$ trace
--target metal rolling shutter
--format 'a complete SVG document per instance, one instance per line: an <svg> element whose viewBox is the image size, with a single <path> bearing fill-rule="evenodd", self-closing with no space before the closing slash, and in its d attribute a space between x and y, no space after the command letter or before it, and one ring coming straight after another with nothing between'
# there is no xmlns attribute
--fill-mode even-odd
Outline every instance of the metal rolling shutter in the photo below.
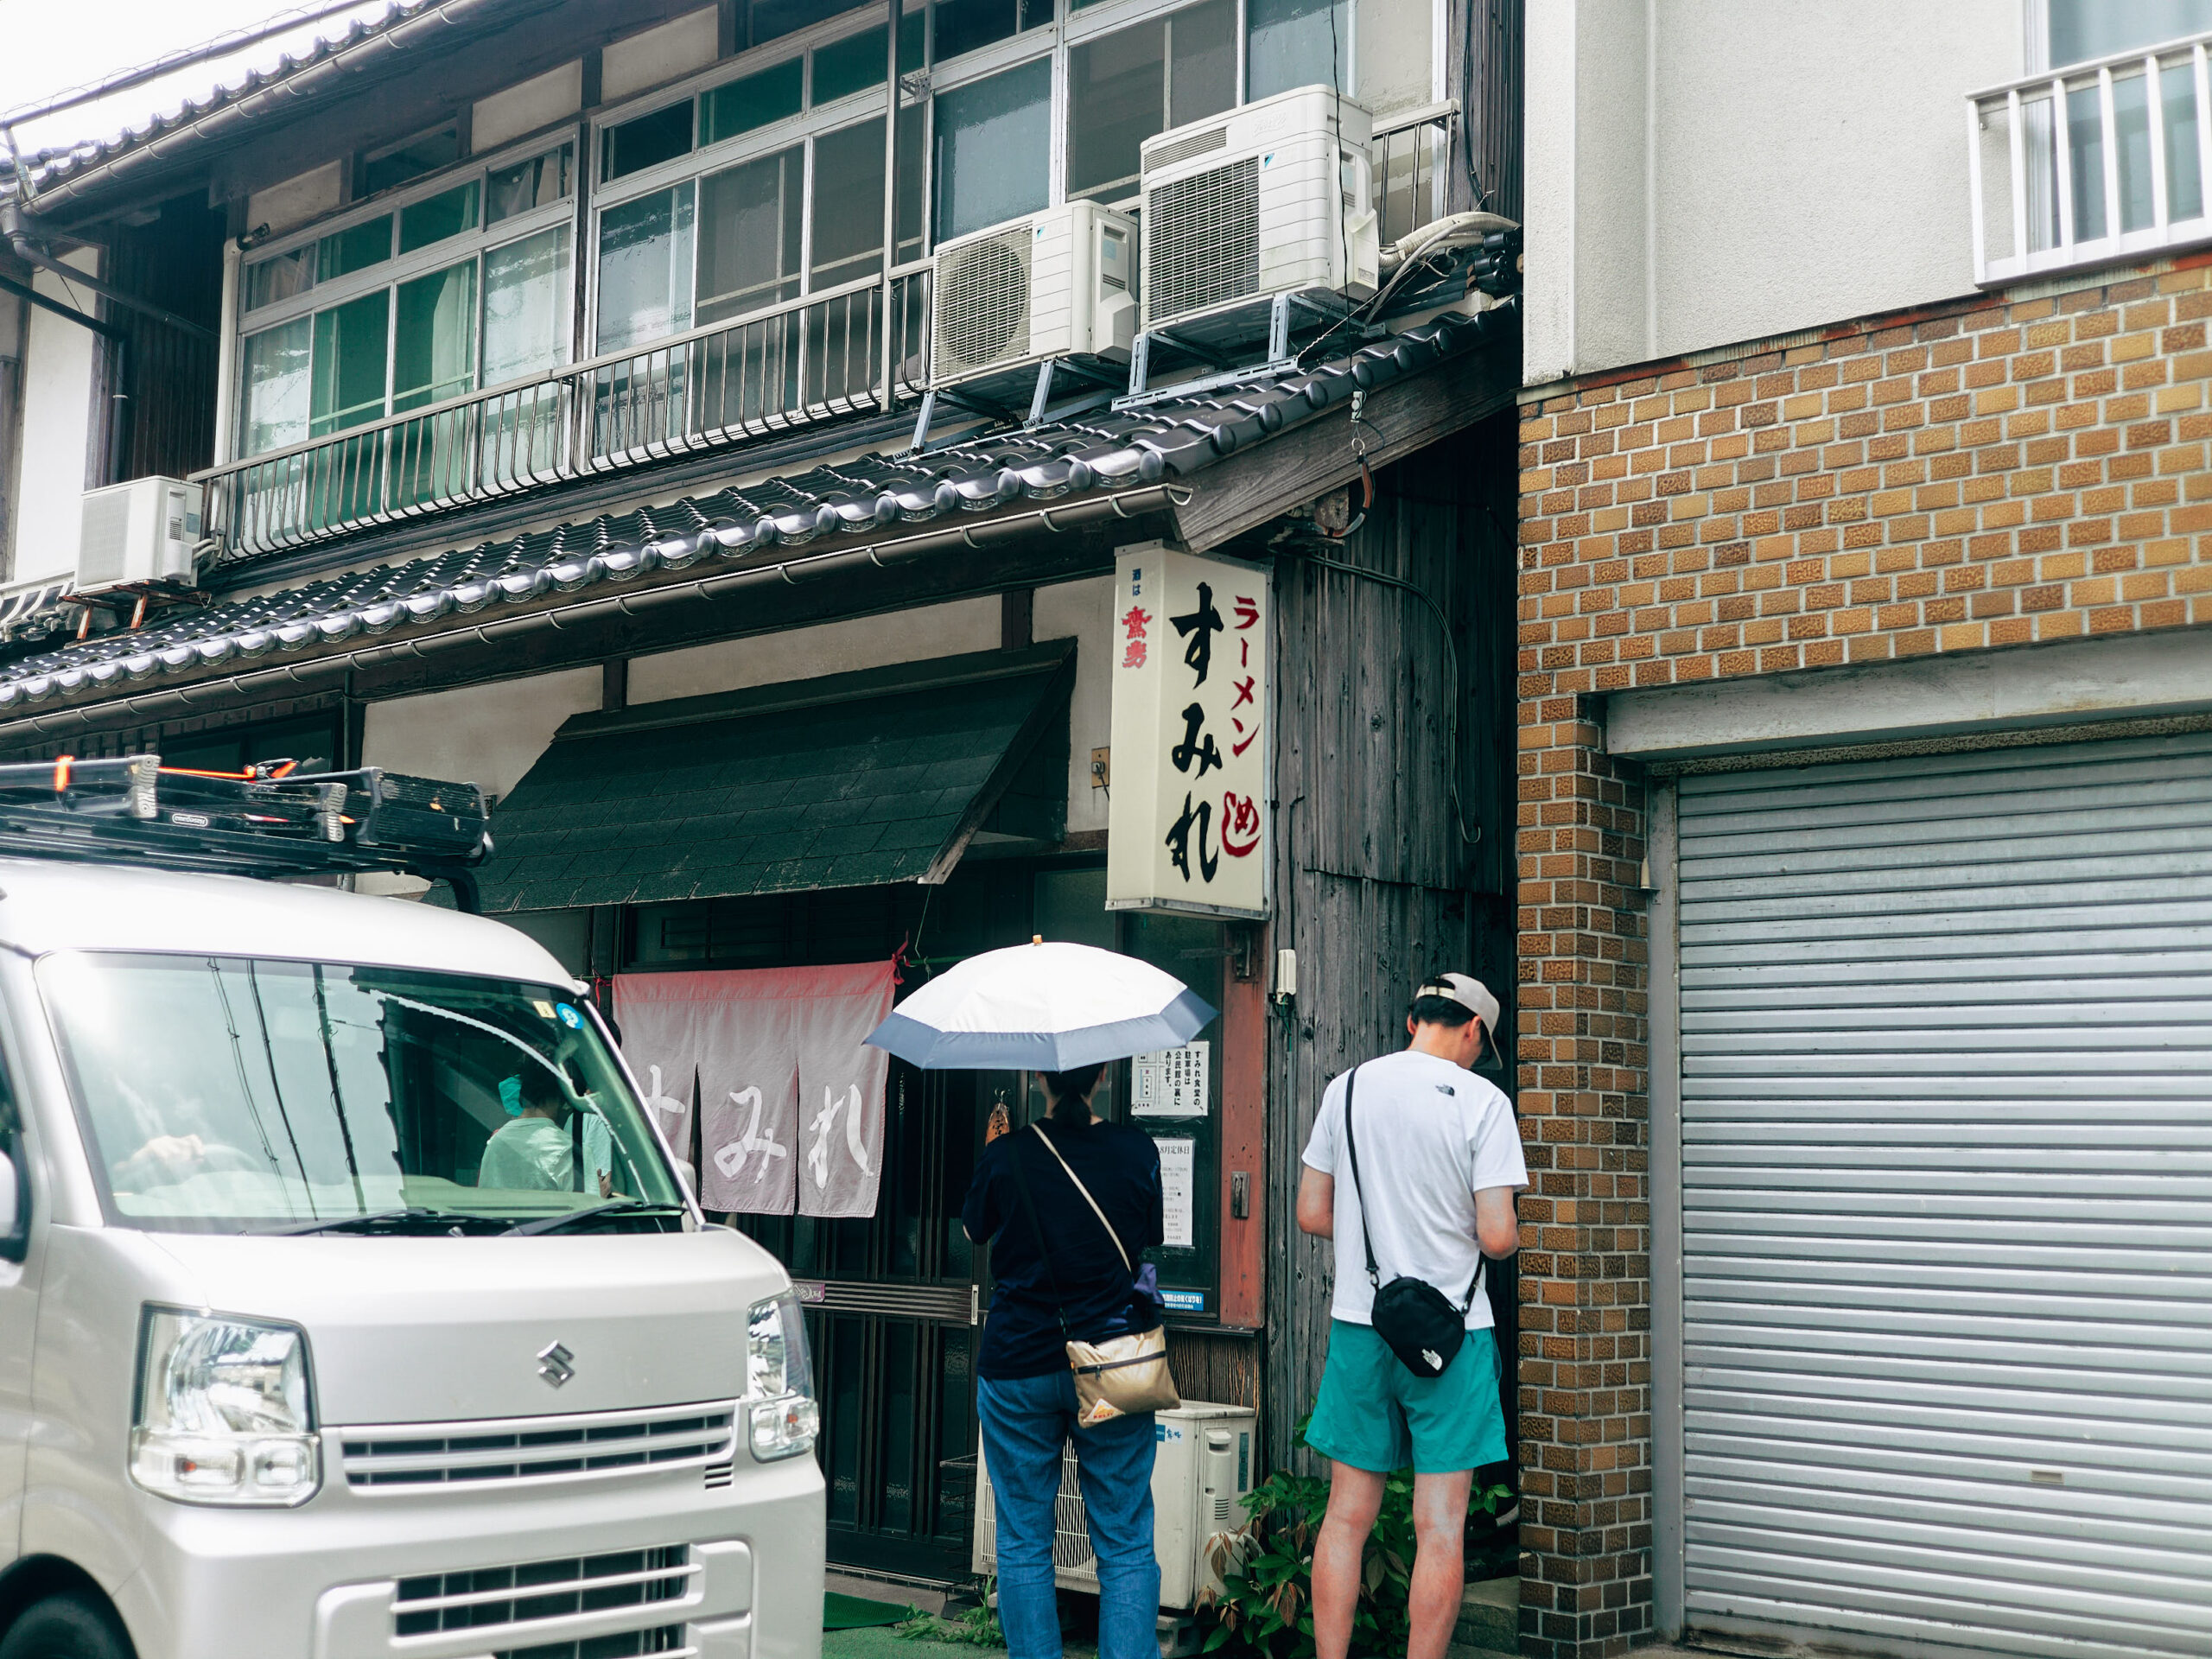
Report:
<svg viewBox="0 0 2212 1659"><path fill-rule="evenodd" d="M2212 734L1685 777L1678 791L1682 1141L1684 1599L1693 1629L1813 1625L1847 1646L1941 1643L2018 1655L2212 1655Z"/></svg>

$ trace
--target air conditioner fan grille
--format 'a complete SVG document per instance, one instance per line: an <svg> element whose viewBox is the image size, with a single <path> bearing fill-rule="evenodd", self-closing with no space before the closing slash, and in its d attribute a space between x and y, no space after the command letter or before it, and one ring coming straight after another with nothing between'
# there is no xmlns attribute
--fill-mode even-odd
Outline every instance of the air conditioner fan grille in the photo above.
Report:
<svg viewBox="0 0 2212 1659"><path fill-rule="evenodd" d="M939 260L936 297L937 361L941 368L976 368L1027 355L1029 346L1030 229L1026 226L954 249Z"/></svg>
<svg viewBox="0 0 2212 1659"><path fill-rule="evenodd" d="M1147 272L1147 315L1156 324L1259 291L1258 159L1250 157L1162 186L1148 193L1146 206L1149 259Z"/></svg>

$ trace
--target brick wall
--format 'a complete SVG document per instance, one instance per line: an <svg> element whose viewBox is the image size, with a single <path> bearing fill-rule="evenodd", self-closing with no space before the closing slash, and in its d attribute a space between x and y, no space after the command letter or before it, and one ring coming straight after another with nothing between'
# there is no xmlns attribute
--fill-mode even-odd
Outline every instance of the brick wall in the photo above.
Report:
<svg viewBox="0 0 2212 1659"><path fill-rule="evenodd" d="M1522 409L1519 650L1520 1100L1535 1185L1524 1205L1522 1360L1523 1541L1537 1558L1522 1591L1523 1649L1563 1659L1616 1652L1651 1627L1645 974L1641 780L1601 753L1601 697L1611 690L2212 622L2212 254L2045 298L1993 296L1834 327L1820 340L1720 361L1685 360L1572 383Z"/></svg>

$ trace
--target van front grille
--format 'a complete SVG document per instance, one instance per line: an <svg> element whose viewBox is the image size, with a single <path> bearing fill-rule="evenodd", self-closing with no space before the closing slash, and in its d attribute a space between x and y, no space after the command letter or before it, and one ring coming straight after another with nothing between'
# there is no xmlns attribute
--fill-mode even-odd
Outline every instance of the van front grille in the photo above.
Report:
<svg viewBox="0 0 2212 1659"><path fill-rule="evenodd" d="M734 1403L723 1402L670 1408L456 1423L344 1427L327 1432L338 1443L348 1486L359 1491L400 1491L427 1487L471 1488L494 1482L558 1478L575 1479L699 1466L731 1460L735 1450Z"/></svg>
<svg viewBox="0 0 2212 1659"><path fill-rule="evenodd" d="M682 1599L701 1572L685 1544L407 1578L399 1581L395 1598L395 1635L406 1637L537 1622ZM622 1652L651 1652L661 1649L632 1648Z"/></svg>
<svg viewBox="0 0 2212 1659"><path fill-rule="evenodd" d="M1258 292L1259 283L1258 160L1250 157L1161 186L1146 194L1146 263L1144 301L1147 321L1155 324Z"/></svg>
<svg viewBox="0 0 2212 1659"><path fill-rule="evenodd" d="M604 1637L496 1650L491 1659L632 1659L638 1656L662 1656L664 1659L688 1659L698 1650L686 1643L682 1625L670 1625Z"/></svg>

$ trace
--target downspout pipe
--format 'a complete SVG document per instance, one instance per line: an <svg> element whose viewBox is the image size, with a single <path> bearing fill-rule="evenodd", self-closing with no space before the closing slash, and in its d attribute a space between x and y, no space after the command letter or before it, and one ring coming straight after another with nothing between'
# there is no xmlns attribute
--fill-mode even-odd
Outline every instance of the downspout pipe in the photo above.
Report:
<svg viewBox="0 0 2212 1659"><path fill-rule="evenodd" d="M23 226L19 202L13 195L0 198L0 232L17 256L29 264L54 274L73 284L79 285L113 302L151 317L193 337L214 342L218 338L216 332L104 282L57 259L34 245Z"/></svg>

